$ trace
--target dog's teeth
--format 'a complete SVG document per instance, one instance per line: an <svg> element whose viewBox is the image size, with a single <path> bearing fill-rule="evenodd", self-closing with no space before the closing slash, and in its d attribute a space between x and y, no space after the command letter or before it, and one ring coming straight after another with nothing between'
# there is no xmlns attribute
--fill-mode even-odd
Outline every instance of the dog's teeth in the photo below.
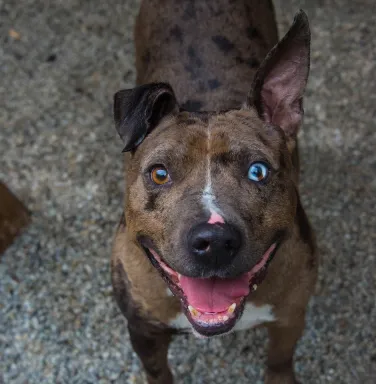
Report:
<svg viewBox="0 0 376 384"><path fill-rule="evenodd" d="M182 274L178 274L178 279L180 283L181 275Z"/></svg>
<svg viewBox="0 0 376 384"><path fill-rule="evenodd" d="M226 321L230 318L226 315L224 316L223 317L223 321Z"/></svg>
<svg viewBox="0 0 376 384"><path fill-rule="evenodd" d="M253 286L253 290L256 291L258 287L257 284L254 284Z"/></svg>
<svg viewBox="0 0 376 384"><path fill-rule="evenodd" d="M231 314L235 311L236 307L236 303L232 303L234 304L230 305L227 311L230 315Z"/></svg>
<svg viewBox="0 0 376 384"><path fill-rule="evenodd" d="M188 306L188 308L190 312L192 315L192 316L196 317L200 314L199 313L194 307L190 306Z"/></svg>

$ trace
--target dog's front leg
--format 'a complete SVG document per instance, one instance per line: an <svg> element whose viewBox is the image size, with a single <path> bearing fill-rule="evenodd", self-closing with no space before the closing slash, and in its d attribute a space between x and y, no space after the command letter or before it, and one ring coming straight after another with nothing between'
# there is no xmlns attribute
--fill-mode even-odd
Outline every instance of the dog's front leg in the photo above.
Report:
<svg viewBox="0 0 376 384"><path fill-rule="evenodd" d="M128 328L131 341L133 347L140 359L146 372L148 381L149 384L173 384L173 377L168 365L167 356L168 349L171 339L171 335L168 331L164 331L149 333L141 332L135 327L129 325Z"/></svg>
<svg viewBox="0 0 376 384"><path fill-rule="evenodd" d="M294 322L286 326L281 326L277 324L273 324L268 327L269 338L269 342L267 362L267 367L265 384L299 384L295 377L293 365L293 357L296 344L303 332L305 323L304 316L298 320L294 318Z"/></svg>

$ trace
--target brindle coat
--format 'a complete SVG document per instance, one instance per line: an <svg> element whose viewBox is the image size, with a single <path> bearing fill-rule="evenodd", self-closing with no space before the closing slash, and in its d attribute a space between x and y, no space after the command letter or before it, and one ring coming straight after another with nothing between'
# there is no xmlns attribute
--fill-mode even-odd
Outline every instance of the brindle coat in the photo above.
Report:
<svg viewBox="0 0 376 384"><path fill-rule="evenodd" d="M230 267L233 276L251 269L274 240L279 239L279 247L258 290L249 297L254 306L271 305L276 321L267 324L270 338L266 377L266 384L297 384L293 370L293 355L295 346L303 331L306 306L314 288L317 271L314 237L299 198L298 185L299 170L296 137L303 113L301 101L309 70L309 48L310 36L307 18L302 11L297 15L290 30L277 46L278 39L273 7L271 1L223 0L194 1L190 0L143 0L135 29L138 84L147 84L131 90L120 91L115 96L115 120L117 129L125 144L126 189L124 211L115 239L112 258L112 280L117 303L127 319L132 344L142 361L150 383L167 384L173 381L167 362L167 349L172 334L176 332L169 324L181 311L180 300L166 293L166 284L145 255L138 241L139 234L151 238L157 251L172 268L187 276L209 276L212 271L205 271L190 258L182 244L191 225L207 219L209 214L201 200L207 180L207 168L209 163L214 199L227 220L240 227L245 240L243 248ZM266 184L256 185L247 179L247 169L252 162L261 160L270 164L271 173ZM158 188L150 182L149 169L154 164L164 164L171 175L172 184ZM231 276L228 268L218 272L222 277Z"/></svg>

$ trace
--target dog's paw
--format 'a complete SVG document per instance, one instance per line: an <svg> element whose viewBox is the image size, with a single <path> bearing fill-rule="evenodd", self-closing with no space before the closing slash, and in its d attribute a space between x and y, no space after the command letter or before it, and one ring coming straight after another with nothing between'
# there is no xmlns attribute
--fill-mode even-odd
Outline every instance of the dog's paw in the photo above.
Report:
<svg viewBox="0 0 376 384"><path fill-rule="evenodd" d="M267 370L265 380L265 384L302 384L298 381L297 381L295 377L293 372L274 372L271 370Z"/></svg>

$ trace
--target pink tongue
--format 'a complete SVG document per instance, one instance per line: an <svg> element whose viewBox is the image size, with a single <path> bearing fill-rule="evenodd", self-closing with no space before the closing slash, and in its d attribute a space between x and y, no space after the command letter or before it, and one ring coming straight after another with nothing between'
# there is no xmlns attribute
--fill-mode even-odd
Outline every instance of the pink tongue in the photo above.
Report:
<svg viewBox="0 0 376 384"><path fill-rule="evenodd" d="M240 298L249 294L249 279L248 272L237 278L231 279L209 278L211 279L191 278L182 275L180 279L180 284L188 300L188 304L202 312L219 312L226 311L230 305Z"/></svg>

